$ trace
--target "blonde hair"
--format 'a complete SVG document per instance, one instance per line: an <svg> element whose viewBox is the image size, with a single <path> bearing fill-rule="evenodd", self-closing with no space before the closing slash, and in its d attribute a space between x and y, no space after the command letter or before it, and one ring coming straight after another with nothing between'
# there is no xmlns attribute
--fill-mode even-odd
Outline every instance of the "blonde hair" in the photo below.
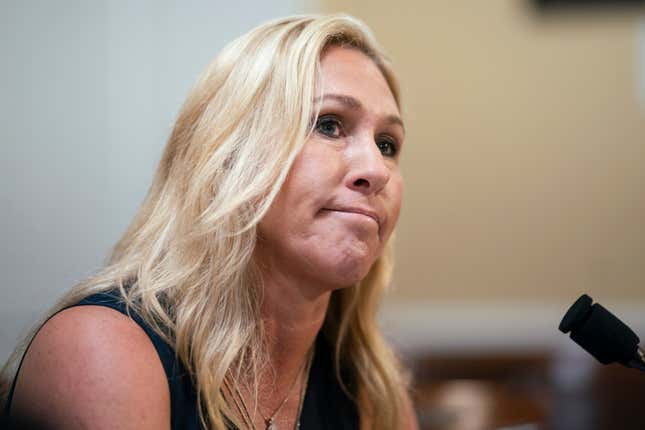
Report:
<svg viewBox="0 0 645 430"><path fill-rule="evenodd" d="M150 189L133 222L115 246L105 269L76 286L51 310L50 315L95 293L118 287L126 303L168 341L191 374L196 387L201 420L205 428L225 429L225 417L238 423L220 392L226 373L244 363L256 364L262 355L262 331L257 293L261 280L253 259L257 226L278 193L295 158L312 130L312 119L318 115L315 103L321 56L328 46L349 46L367 54L381 70L399 106L398 86L388 63L366 25L347 15L310 16L285 17L262 25L229 44L206 69L190 93L179 114ZM399 364L380 333L375 319L378 301L390 279L392 260L389 245L360 284L333 292L322 333L335 345L336 375L345 388L340 369L352 375L355 391L347 392L355 398L362 417L369 416L374 429L391 429L401 426L404 386ZM18 348L10 360L14 365L22 353Z"/></svg>

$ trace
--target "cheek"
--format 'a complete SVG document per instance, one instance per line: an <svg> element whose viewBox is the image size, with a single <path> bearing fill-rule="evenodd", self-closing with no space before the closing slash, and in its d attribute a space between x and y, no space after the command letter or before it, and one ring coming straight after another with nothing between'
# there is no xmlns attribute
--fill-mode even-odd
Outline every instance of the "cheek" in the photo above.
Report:
<svg viewBox="0 0 645 430"><path fill-rule="evenodd" d="M265 236L276 236L285 235L289 238L294 235L300 236L309 234L307 232L319 208L323 206L325 194L326 186L324 174L320 168L320 164L311 162L305 157L297 158L281 189L259 225L259 232Z"/></svg>
<svg viewBox="0 0 645 430"><path fill-rule="evenodd" d="M402 204L403 192L403 183L402 179L399 175L393 185L394 187L392 198L392 205L397 214L400 210Z"/></svg>
<svg viewBox="0 0 645 430"><path fill-rule="evenodd" d="M399 173L396 176L392 178L391 185L392 185L391 190L389 197L389 215L390 217L389 230L388 234L393 230L398 220L402 204L403 190L403 182Z"/></svg>
<svg viewBox="0 0 645 430"><path fill-rule="evenodd" d="M313 218L317 216L319 210L327 206L334 194L342 183L343 174L342 163L335 154L319 142L309 142L295 162L283 187L278 196L284 211L285 215L293 215L295 221L302 222L306 221L313 222Z"/></svg>

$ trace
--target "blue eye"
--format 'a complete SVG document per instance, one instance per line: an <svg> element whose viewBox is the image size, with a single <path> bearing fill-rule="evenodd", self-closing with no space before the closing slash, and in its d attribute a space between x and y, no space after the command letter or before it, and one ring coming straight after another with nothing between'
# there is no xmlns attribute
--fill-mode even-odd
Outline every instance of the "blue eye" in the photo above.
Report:
<svg viewBox="0 0 645 430"><path fill-rule="evenodd" d="M333 139L338 139L342 137L344 133L342 121L337 116L333 115L325 115L317 119L314 128L316 132L321 134L326 137ZM383 156L393 158L398 154L398 150L399 148L396 139L388 135L379 135L376 141L376 145Z"/></svg>
<svg viewBox="0 0 645 430"><path fill-rule="evenodd" d="M318 119L315 126L316 131L328 137L333 138L337 138L341 137L342 131L342 125L340 121L335 117L331 116L325 116Z"/></svg>
<svg viewBox="0 0 645 430"><path fill-rule="evenodd" d="M378 140L376 144L383 155L387 157L393 157L398 153L398 148L396 144L392 139L388 138L383 138Z"/></svg>

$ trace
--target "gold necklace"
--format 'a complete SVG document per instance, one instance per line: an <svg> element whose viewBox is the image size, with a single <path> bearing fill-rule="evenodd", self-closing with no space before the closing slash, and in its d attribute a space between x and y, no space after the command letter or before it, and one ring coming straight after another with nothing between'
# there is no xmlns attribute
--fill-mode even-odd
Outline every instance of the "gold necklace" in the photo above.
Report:
<svg viewBox="0 0 645 430"><path fill-rule="evenodd" d="M292 383L289 388L284 398L280 404L269 417L265 417L258 405L258 411L265 422L266 430L278 430L275 423L275 419L277 415L284 405L288 399L294 387L300 376L305 368L309 366L310 356L313 349L311 349L306 360L303 363Z"/></svg>
<svg viewBox="0 0 645 430"><path fill-rule="evenodd" d="M303 385L301 389L301 392L299 404L296 417L296 422L294 426L294 430L300 430L300 419L304 403L304 399L306 394L309 376L310 371L313 360L314 351L312 346L312 348L305 373L304 378Z"/></svg>
<svg viewBox="0 0 645 430"><path fill-rule="evenodd" d="M300 414L301 414L305 396L309 373L313 360L314 349L312 347L309 352L307 358L304 362L300 370L289 388L285 397L278 407L268 418L264 416L258 406L258 411L265 422L266 430L278 430L275 420L278 413L286 402L298 379L304 367L305 373L303 383L301 389L301 393L294 428L296 430L300 428ZM235 388L238 397L241 403L241 409L240 405L235 398L237 396L232 396L236 407L241 412L242 418L250 423L250 428L256 430L254 422L249 412L248 408L240 391L236 383Z"/></svg>

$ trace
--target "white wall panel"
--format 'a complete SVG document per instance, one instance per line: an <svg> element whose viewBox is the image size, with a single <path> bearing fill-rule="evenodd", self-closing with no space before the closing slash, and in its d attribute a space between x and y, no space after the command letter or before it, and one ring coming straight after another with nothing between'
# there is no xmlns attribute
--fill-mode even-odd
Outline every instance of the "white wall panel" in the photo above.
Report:
<svg viewBox="0 0 645 430"><path fill-rule="evenodd" d="M91 1L69 0L52 2L31 0L3 2L0 18L0 143L2 147L0 191L1 204L0 289L0 362L6 359L19 336L69 287L100 267L109 250L133 216L148 187L174 118L185 96L203 67L229 41L267 19L303 11L298 1L289 0L229 2L215 1Z"/></svg>

